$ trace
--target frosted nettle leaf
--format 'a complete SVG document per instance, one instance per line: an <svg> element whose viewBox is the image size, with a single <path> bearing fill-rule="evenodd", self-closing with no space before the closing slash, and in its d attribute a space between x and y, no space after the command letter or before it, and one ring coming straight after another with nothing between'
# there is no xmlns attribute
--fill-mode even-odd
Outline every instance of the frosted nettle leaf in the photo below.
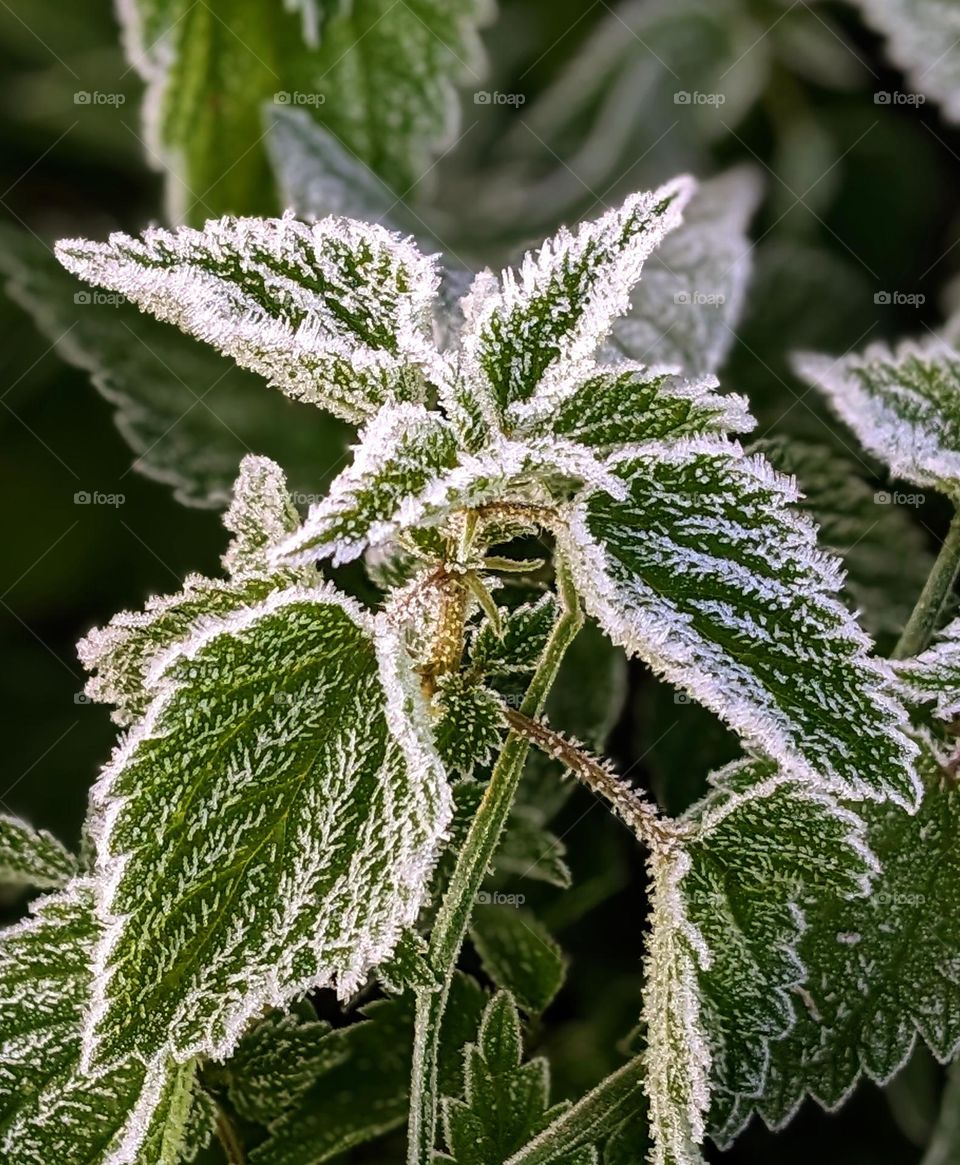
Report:
<svg viewBox="0 0 960 1165"><path fill-rule="evenodd" d="M913 765L916 749L904 735L905 713L892 696L891 677L884 664L869 655L869 642L836 596L843 580L836 561L817 549L814 526L789 508L798 499L794 484L758 457L747 457L737 444L703 437L624 457L612 462L631 492L623 503L599 494L570 506L559 539L587 608L614 642L643 659L659 674L713 711L752 746L800 778L853 799L890 797L906 807L916 804L920 789Z"/></svg>
<svg viewBox="0 0 960 1165"><path fill-rule="evenodd" d="M421 399L423 373L436 359L429 335L429 313L438 282L433 260L422 255L413 243L378 226L333 217L309 226L293 219L227 219L209 220L201 231L183 227L174 232L151 227L138 239L115 232L106 244L66 239L57 244L57 256L66 268L88 282L123 295L153 315L206 342L295 399L318 404L351 423L367 419L388 401Z"/></svg>
<svg viewBox="0 0 960 1165"><path fill-rule="evenodd" d="M472 911L470 928L471 940L481 960L485 972L497 986L510 992L522 1009L530 1014L539 1014L545 1010L562 986L566 973L566 960L560 947L540 921L534 915L511 904L485 903L481 901Z"/></svg>
<svg viewBox="0 0 960 1165"><path fill-rule="evenodd" d="M479 276L463 306L468 323L465 332L466 377L487 380L500 411L537 397L564 396L573 370L592 356L618 316L623 316L645 260L668 232L680 223L682 209L694 191L691 179L679 178L655 191L630 196L621 207L571 232L564 228L536 252L527 253L519 270L506 269L498 282L488 272Z"/></svg>
<svg viewBox="0 0 960 1165"><path fill-rule="evenodd" d="M550 437L516 441L498 439L480 453L462 455L454 468L440 475L417 496L406 500L394 516L392 527L397 531L441 523L455 510L476 507L498 501L524 502L545 507L569 497L581 486L617 497L624 497L623 483L593 452L576 442Z"/></svg>
<svg viewBox="0 0 960 1165"><path fill-rule="evenodd" d="M241 462L239 475L234 485L232 501L223 518L224 526L234 536L221 562L228 575L237 581L251 574L264 574L270 571L269 551L300 526L300 516L290 496L283 471L276 463L265 457L249 455Z"/></svg>
<svg viewBox="0 0 960 1165"><path fill-rule="evenodd" d="M886 503L863 478L856 463L832 448L793 438L760 440L750 447L768 458L778 470L795 477L803 496L798 506L810 514L819 528L821 544L841 557L846 571L843 589L868 632L899 637L934 563L921 530L908 516L903 507Z"/></svg>
<svg viewBox="0 0 960 1165"><path fill-rule="evenodd" d="M905 699L912 704L934 703L933 713L940 720L951 721L960 716L960 619L955 619L938 634L934 644L915 658L895 662L893 665Z"/></svg>
<svg viewBox="0 0 960 1165"><path fill-rule="evenodd" d="M269 1122L267 1139L250 1152L250 1165L318 1165L402 1126L409 1115L410 1052L413 1039L413 999L408 996L370 1004L361 1010L362 1021L332 1032L323 1039L329 1051L338 1050L342 1059L317 1074L315 1081L296 1103ZM448 1006L441 1033L438 1064L439 1083L446 1092L459 1092L463 1086L463 1045L475 1039L486 997L475 981L457 972L452 981Z"/></svg>
<svg viewBox="0 0 960 1165"><path fill-rule="evenodd" d="M752 247L746 231L760 198L761 185L754 171L741 167L701 184L684 212L684 222L665 239L644 270L643 278L634 293L629 313L615 324L609 351L645 363L676 364L691 376L715 372L722 366L732 344L752 269Z"/></svg>
<svg viewBox="0 0 960 1165"><path fill-rule="evenodd" d="M303 527L283 543L278 552L279 559L307 561L330 556L335 566L359 557L368 545L379 546L396 531L395 515L404 502L414 498L457 462L457 437L442 416L419 405L405 404L384 407L362 432L354 449L354 461L333 483L327 496L317 505L312 506Z"/></svg>
<svg viewBox="0 0 960 1165"><path fill-rule="evenodd" d="M435 699L435 712L434 737L439 755L448 771L469 777L477 766L483 767L490 763L501 745L504 732L504 724L501 701L490 689L468 681L458 673L441 678Z"/></svg>
<svg viewBox="0 0 960 1165"><path fill-rule="evenodd" d="M278 106L271 108L267 116L269 127L266 143L284 207L292 209L298 217L310 221L320 220L330 215L345 215L394 228L403 214L402 205L382 180L304 109Z"/></svg>
<svg viewBox="0 0 960 1165"><path fill-rule="evenodd" d="M861 353L836 358L804 354L795 358L795 369L801 378L820 389L841 419L851 428L865 449L889 467L892 475L925 487L935 488L955 497L960 496L960 354L940 339L931 338L918 342L904 342L892 351L885 344L874 344Z"/></svg>
<svg viewBox="0 0 960 1165"><path fill-rule="evenodd" d="M143 134L151 161L167 171L167 209L171 219L200 219L224 212L267 213L273 210L272 189L262 138L261 113L266 102L279 109L308 95L313 118L392 185L400 196L412 189L429 169L431 154L452 139L459 119L454 84L466 76L478 79L483 60L475 30L489 7L480 0L420 0L416 6L371 0L360 5L303 0L266 8L256 0L236 0L228 27L211 9L182 0L123 0L119 7L127 56L147 84Z"/></svg>
<svg viewBox="0 0 960 1165"><path fill-rule="evenodd" d="M798 905L818 894L854 896L865 894L877 865L864 844L862 822L827 795L799 785L766 762L738 762L716 776L717 788L681 821L693 834L652 854L654 895L644 1012L648 1035L648 1090L654 1162L699 1162L707 1114L723 1097L763 1086L771 1043L784 1035L793 1022L792 994L804 980L805 970L795 950L804 922Z"/></svg>
<svg viewBox="0 0 960 1165"><path fill-rule="evenodd" d="M125 726L142 716L151 698L145 677L157 656L186 637L205 619L226 615L259 602L277 590L295 583L310 585L317 578L312 568L280 569L268 567L267 558L271 548L300 522L287 490L281 469L268 459L250 455L243 459L232 502L223 520L234 536L222 560L231 577L229 581L211 579L195 574L187 575L180 593L149 599L143 612L120 612L105 627L91 631L78 645L78 656L91 675L84 692L93 700L117 706L112 719Z"/></svg>
<svg viewBox="0 0 960 1165"><path fill-rule="evenodd" d="M709 963L699 967L700 1016L711 1052L709 1082L712 1111L725 1107L729 1098L758 1092L764 1085L771 1046L792 1028L807 972L797 948L804 926L803 906L815 899L853 900L867 895L878 867L865 842L863 820L837 805L833 798L795 783L769 763L749 760L734 763L713 777L714 790L683 819L698 831L686 848L691 862L680 886L688 916L710 953Z"/></svg>
<svg viewBox="0 0 960 1165"><path fill-rule="evenodd" d="M904 70L911 85L922 94L927 94L942 105L945 116L951 122L960 121L960 14L952 4L933 0L855 0L867 24L885 36L888 56L897 67Z"/></svg>
<svg viewBox="0 0 960 1165"><path fill-rule="evenodd" d="M451 1156L458 1165L501 1165L547 1124L554 1114L549 1108L549 1067L546 1059L538 1058L524 1063L520 1023L515 1004L509 992L501 991L487 1004L476 1042L465 1049L465 1087L463 1099L445 1098L442 1109L444 1136Z"/></svg>
<svg viewBox="0 0 960 1165"><path fill-rule="evenodd" d="M168 1051L178 1060L228 1055L246 1023L267 1006L278 1006L315 987L335 984L342 997L351 994L375 965L389 957L401 934L416 919L450 814L450 793L433 748L417 679L392 630L328 587L279 591L261 604L207 624L154 662L147 679L153 703L102 774L92 794L100 913L107 930L98 948L86 1056L91 1063L105 1063L131 1052L152 1063Z"/></svg>
<svg viewBox="0 0 960 1165"><path fill-rule="evenodd" d="M329 1024L298 1014L272 1013L245 1033L222 1071L230 1102L240 1116L265 1125L296 1104L320 1076L343 1062L348 1057L341 1041L329 1038L332 1030Z"/></svg>
<svg viewBox="0 0 960 1165"><path fill-rule="evenodd" d="M149 1070L130 1057L106 1070L88 1074L80 1069L82 1018L90 987L90 959L100 931L94 917L93 889L88 881L74 881L68 890L35 903L33 916L0 933L0 1160L13 1165L49 1165L53 1162L84 1162L90 1165L165 1165L183 1159L178 1151L184 1141L194 1089L194 1066L158 1065Z"/></svg>
<svg viewBox="0 0 960 1165"><path fill-rule="evenodd" d="M98 296L76 291L76 282L38 239L10 228L0 230L0 269L8 278L7 289L65 361L87 373L98 392L115 408L117 428L135 455L134 469L173 488L176 499L187 505L220 508L228 501L240 460L251 448L281 460L298 490L320 493L335 471L348 442L349 427L309 405L293 402L269 390L261 380L170 325L154 321L120 296Z"/></svg>
<svg viewBox="0 0 960 1165"><path fill-rule="evenodd" d="M469 667L472 674L502 677L528 673L535 668L558 615L558 603L553 593L548 592L535 601L524 604L510 611L501 611L501 626L499 635L488 620L479 625L472 636L469 658Z"/></svg>
<svg viewBox="0 0 960 1165"><path fill-rule="evenodd" d="M644 441L697 435L713 432L748 432L754 425L746 398L736 395L721 395L715 391L719 382L711 375L688 381L678 376L676 368L649 368L641 364L624 362L613 366L597 365L583 371L583 380L569 396L544 408L543 414L524 423L521 430L536 432L549 431L560 437L608 451Z"/></svg>
<svg viewBox="0 0 960 1165"><path fill-rule="evenodd" d="M17 817L0 813L0 885L16 887L33 887L43 889L56 889L64 886L77 871L77 860L50 832L35 829Z"/></svg>
<svg viewBox="0 0 960 1165"><path fill-rule="evenodd" d="M727 1098L711 1115L711 1134L721 1145L730 1142L755 1107L769 1126L779 1128L793 1116L806 1093L830 1110L840 1107L863 1074L878 1083L886 1082L905 1063L919 1034L941 1062L952 1060L960 1049L960 982L956 954L960 946L960 909L955 889L960 870L960 795L954 782L946 781L934 755L925 750L920 762L926 790L920 809L913 817L892 806L864 805L860 808L868 826L867 841L881 868L868 897L846 900L814 890L807 900L799 902L807 922L797 952L809 971L795 1007L796 1022L784 1039L772 1045L769 1072L760 1097Z"/></svg>

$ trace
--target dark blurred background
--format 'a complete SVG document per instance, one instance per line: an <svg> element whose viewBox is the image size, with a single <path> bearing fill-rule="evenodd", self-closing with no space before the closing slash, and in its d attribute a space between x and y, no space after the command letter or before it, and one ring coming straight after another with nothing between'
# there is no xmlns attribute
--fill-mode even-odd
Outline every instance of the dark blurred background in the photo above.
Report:
<svg viewBox="0 0 960 1165"><path fill-rule="evenodd" d="M480 105L466 88L460 144L436 167L422 203L473 263L499 263L536 235L685 169L706 177L742 163L755 167L765 190L754 224L754 287L721 382L752 397L764 435L795 434L851 445L789 371L785 355L803 345L839 352L877 338L923 334L953 310L950 284L960 265L957 207L960 136L933 104L884 102L882 95L911 89L887 63L880 43L849 4L733 0L609 6L602 0L504 0L499 17L484 33L491 71L485 86L524 98L509 105ZM0 576L0 709L7 723L0 806L77 844L88 790L116 737L106 709L84 701L77 638L121 609L138 608L148 595L173 591L188 571L214 572L224 543L216 510L180 505L169 487L132 469L133 454L114 423L113 406L93 389L86 374L66 364L20 306L0 295L0 383L2 572ZM140 117L141 82L124 59L109 0L0 0L0 210L12 226L45 243L64 235L92 236L163 221L162 176L147 163ZM567 927L562 937L577 970L556 1007L565 1024L553 1038L560 1088L574 1091L611 1058L586 1054L610 1031L622 1034L636 1009L642 940L642 860L621 829L578 795L565 808L557 833L565 833L575 871L603 851L620 870L595 910ZM910 1137L923 1134L936 1090L936 1070L920 1059L892 1096L866 1085L840 1116L829 1117L808 1105L785 1137L752 1128L724 1160L803 1162L898 1165L920 1159ZM613 736L611 751L636 779L657 782L646 755L653 739L685 769L702 763L683 722L654 717L649 679L635 668L626 711ZM932 546L947 516L931 501L909 516ZM723 94L723 103L694 108L675 99L688 90ZM587 1038L575 1020L581 1007L601 1014ZM719 731L704 766L730 747ZM91 92L114 95L108 104L82 99ZM114 495L113 502L83 502L83 495Z"/></svg>

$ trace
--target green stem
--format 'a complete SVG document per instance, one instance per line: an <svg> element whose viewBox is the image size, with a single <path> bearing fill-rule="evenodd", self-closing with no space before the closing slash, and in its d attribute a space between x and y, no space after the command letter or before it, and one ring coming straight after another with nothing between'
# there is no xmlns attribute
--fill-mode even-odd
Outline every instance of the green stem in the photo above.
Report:
<svg viewBox="0 0 960 1165"><path fill-rule="evenodd" d="M245 1165L246 1158L243 1147L230 1118L219 1104L216 1111L215 1132L229 1165Z"/></svg>
<svg viewBox="0 0 960 1165"><path fill-rule="evenodd" d="M941 1103L940 1115L921 1165L955 1165L960 1158L960 1063L955 1063L949 1071Z"/></svg>
<svg viewBox="0 0 960 1165"><path fill-rule="evenodd" d="M960 510L954 516L935 563L892 655L895 660L910 658L917 655L927 647L936 628L945 603L955 584L960 568Z"/></svg>
<svg viewBox="0 0 960 1165"><path fill-rule="evenodd" d="M488 786L466 837L435 921L430 941L429 960L441 977L441 987L417 992L408 1140L408 1165L432 1165L436 1133L437 1107L437 1063L440 1032L450 987L477 894L491 864L515 797L529 747L526 739L512 730L492 771ZM563 658L583 622L573 584L563 562L557 562L557 583L562 609L519 709L525 716L539 717Z"/></svg>
<svg viewBox="0 0 960 1165"><path fill-rule="evenodd" d="M636 1057L610 1075L563 1113L507 1161L505 1165L546 1165L608 1135L621 1122L631 1116L642 1102L647 1068L644 1057Z"/></svg>

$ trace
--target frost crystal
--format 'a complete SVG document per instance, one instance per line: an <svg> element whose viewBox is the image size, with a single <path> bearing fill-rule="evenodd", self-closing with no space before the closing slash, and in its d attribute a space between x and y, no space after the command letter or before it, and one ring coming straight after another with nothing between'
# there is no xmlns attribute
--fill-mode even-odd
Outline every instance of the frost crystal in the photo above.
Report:
<svg viewBox="0 0 960 1165"><path fill-rule="evenodd" d="M55 837L43 830L37 831L20 819L6 814L0 814L0 885L17 887L28 886L43 889L51 889L63 887L76 872L76 859Z"/></svg>
<svg viewBox="0 0 960 1165"><path fill-rule="evenodd" d="M417 916L450 814L450 793L432 744L418 683L393 632L330 588L289 590L201 628L152 663L146 682L152 701L146 715L118 749L93 791L98 907L105 931L95 957L94 1005L88 1021L85 1061L101 1065L132 1053L152 1064L169 1051L177 1059L227 1055L251 1017L320 985L335 985L344 998L357 988L371 968L389 957L401 934Z"/></svg>
<svg viewBox="0 0 960 1165"><path fill-rule="evenodd" d="M429 338L431 304L439 282L434 264L410 242L378 226L332 217L310 226L292 219L227 218L208 222L203 229L147 230L141 240L115 233L105 245L66 239L57 245L57 256L68 269L90 283L121 293L143 309L205 341L293 397L321 405L348 421L363 421L389 400L418 399L423 389L416 371L430 367L435 357Z"/></svg>
<svg viewBox="0 0 960 1165"><path fill-rule="evenodd" d="M905 699L912 704L933 702L935 716L942 721L951 721L960 716L960 619L955 619L940 632L935 643L918 657L897 662L893 665Z"/></svg>
<svg viewBox="0 0 960 1165"><path fill-rule="evenodd" d="M795 359L797 374L823 392L841 419L852 429L865 449L887 465L892 475L960 498L960 355L944 341L932 337L919 342L904 342L892 351L883 344L872 345L863 353L836 358L803 354Z"/></svg>

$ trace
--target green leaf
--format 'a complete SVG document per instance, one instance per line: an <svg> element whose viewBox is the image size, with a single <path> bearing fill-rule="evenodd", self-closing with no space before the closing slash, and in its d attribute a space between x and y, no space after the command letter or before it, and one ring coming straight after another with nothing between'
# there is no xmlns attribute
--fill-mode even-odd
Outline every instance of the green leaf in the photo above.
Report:
<svg viewBox="0 0 960 1165"><path fill-rule="evenodd" d="M904 698L912 705L934 704L933 713L941 721L953 721L960 713L960 619L955 619L938 634L932 646L915 658L894 662L894 667Z"/></svg>
<svg viewBox="0 0 960 1165"><path fill-rule="evenodd" d="M298 217L308 221L316 221L331 215L348 215L370 222L380 222L392 228L403 215L403 208L389 188L368 166L302 109L277 106L270 111L266 146L279 188L282 205L292 209Z"/></svg>
<svg viewBox="0 0 960 1165"><path fill-rule="evenodd" d="M920 791L912 760L917 750L904 734L904 713L893 699L890 672L868 654L870 644L836 596L843 579L835 561L818 550L813 526L789 507L798 498L792 484L759 458L745 456L739 446L720 439L701 438L647 450L614 462L631 492L624 504L598 494L571 506L560 542L588 610L612 639L722 718L748 744L811 784L851 798L892 798L902 805L915 805Z"/></svg>
<svg viewBox="0 0 960 1165"><path fill-rule="evenodd" d="M0 933L0 1160L6 1165L49 1165L53 1162L83 1162L89 1165L170 1165L190 1159L184 1148L193 1100L195 1067L161 1063L147 1070L136 1057L127 1057L106 1069L87 1073L80 1068L82 1019L90 988L92 952L100 931L93 914L93 894L90 882L76 881L65 892L39 900L32 916Z"/></svg>
<svg viewBox="0 0 960 1165"><path fill-rule="evenodd" d="M77 860L55 837L45 830L36 830L20 819L6 814L0 814L0 885L16 887L33 887L43 889L54 889L63 887L77 871Z"/></svg>
<svg viewBox="0 0 960 1165"><path fill-rule="evenodd" d="M694 190L689 179L678 179L654 192L630 196L623 205L572 233L564 229L535 252L528 253L518 271L506 270L499 280L488 272L478 276L463 307L469 326L464 345L467 380L485 384L500 411L532 401L538 410L546 400L563 399L576 385L577 367L592 355L615 321L628 308L630 292L638 281L643 263L662 238L680 222L681 211ZM525 411L519 406L510 416L521 420Z"/></svg>
<svg viewBox="0 0 960 1165"><path fill-rule="evenodd" d="M434 737L438 753L448 771L470 777L476 767L486 767L500 747L504 733L504 724L501 701L494 692L476 683L471 683L458 673L441 678L435 701L437 718L434 725Z"/></svg>
<svg viewBox="0 0 960 1165"><path fill-rule="evenodd" d="M566 972L566 961L558 944L534 915L510 905L482 904L475 907L471 916L471 940L480 957L485 972L499 988L509 991L523 1010L530 1014L539 1014L547 1008L562 986Z"/></svg>
<svg viewBox="0 0 960 1165"><path fill-rule="evenodd" d="M230 1102L241 1118L266 1125L297 1104L319 1076L341 1064L349 1055L342 1042L328 1039L332 1029L329 1024L297 1014L274 1013L245 1033L222 1071Z"/></svg>
<svg viewBox="0 0 960 1165"><path fill-rule="evenodd" d="M549 1070L545 1059L537 1059L524 1063L520 1025L515 1004L507 991L500 991L487 1005L476 1043L465 1048L466 1075L464 1099L445 1098L443 1102L444 1136L451 1155L458 1165L500 1165L548 1122Z"/></svg>
<svg viewBox="0 0 960 1165"><path fill-rule="evenodd" d="M105 243L62 239L55 252L66 268L86 281L126 297L162 321L172 323L236 361L239 366L260 373L289 396L320 405L349 422L363 422L389 401L420 400L423 391L420 370L432 367L437 358L429 334L429 313L438 282L433 261L423 256L414 245L381 227L344 219L328 219L311 226L287 217L280 219L222 219L208 221L202 230L150 228L138 239L116 233Z"/></svg>
<svg viewBox="0 0 960 1165"><path fill-rule="evenodd" d="M685 210L683 223L666 238L645 269L643 278L634 293L630 310L614 327L610 351L640 362L676 365L689 375L713 374L722 366L734 340L752 268L752 246L747 236L748 225L760 199L761 187L756 172L746 167L732 170L701 185ZM729 398L729 408L739 399Z"/></svg>
<svg viewBox="0 0 960 1165"><path fill-rule="evenodd" d="M279 570L268 563L269 550L299 524L299 517L290 499L281 469L268 459L250 455L243 460L234 489L233 501L224 516L224 523L234 536L222 560L230 580L213 580L191 573L177 595L150 598L143 613L120 612L105 627L91 631L78 645L78 656L91 675L84 692L92 700L115 705L114 721L128 726L143 716L152 697L147 677L157 660L177 643L186 639L204 618L223 617L263 601L273 592L298 583L308 585L316 581L316 573L309 568Z"/></svg>
<svg viewBox="0 0 960 1165"><path fill-rule="evenodd" d="M201 343L144 315L120 296L82 291L39 241L9 228L0 231L0 269L8 278L7 289L65 361L87 372L97 390L116 408L116 425L136 456L134 467L146 476L172 486L176 499L188 505L222 507L228 500L241 458L251 450L271 455L284 464L297 491L317 497L336 470L346 448L348 428L333 418L269 391L257 377L234 366Z"/></svg>
<svg viewBox="0 0 960 1165"><path fill-rule="evenodd" d="M700 1162L708 1108L740 1088L762 1088L771 1043L791 1027L795 1010L789 993L804 981L804 966L794 950L804 922L798 906L814 892L848 896L865 894L874 864L863 843L861 822L826 794L806 788L766 763L738 762L717 776L717 789L683 819L683 829L674 845L656 847L651 858L653 898L644 1001L653 1165Z"/></svg>
<svg viewBox="0 0 960 1165"><path fill-rule="evenodd" d="M891 475L960 499L960 354L936 336L917 342L904 342L892 351L881 343L869 346L863 354L851 354L836 358L803 354L794 359L797 374L804 380L820 389L841 419L851 428L864 448L889 467Z"/></svg>
<svg viewBox="0 0 960 1165"><path fill-rule="evenodd" d="M782 472L795 476L802 495L798 506L809 513L819 527L821 544L842 558L846 571L843 588L851 606L860 613L860 620L872 635L898 636L908 620L933 564L923 533L886 491L875 492L863 479L852 460L828 447L794 439L772 439L756 442L750 449L765 456Z"/></svg>
<svg viewBox="0 0 960 1165"><path fill-rule="evenodd" d="M394 632L329 587L280 591L261 604L207 624L169 651L148 678L153 703L100 777L93 794L100 913L109 928L99 948L87 1058L100 1063L133 1050L148 1062L169 1051L177 1058L228 1055L249 1018L317 986L335 984L342 997L357 989L370 969L390 955L402 931L416 920L450 811L450 793L432 746L419 686Z"/></svg>
<svg viewBox="0 0 960 1165"><path fill-rule="evenodd" d="M920 95L928 94L942 105L944 116L951 122L960 121L960 16L953 5L932 0L854 0L869 26L886 37L887 53L894 65L905 72L908 81Z"/></svg>
<svg viewBox="0 0 960 1165"><path fill-rule="evenodd" d="M362 1009L363 1021L328 1033L323 1042L343 1058L322 1071L297 1103L270 1124L267 1139L250 1154L251 1165L320 1165L341 1153L402 1126L407 1117L413 1023L412 996L377 1002ZM451 982L450 1001L444 1020L439 1053L439 1079L445 1092L459 1092L463 1086L463 1045L475 1039L486 997L474 980L458 973Z"/></svg>
<svg viewBox="0 0 960 1165"><path fill-rule="evenodd" d="M713 391L718 385L716 378L710 375L694 381L678 379L670 368L648 368L641 364L622 362L613 366L596 365L571 394L548 409L543 417L524 426L549 432L609 452L644 441L697 435L713 432L747 432L755 426L745 398L733 395L724 397Z"/></svg>
<svg viewBox="0 0 960 1165"><path fill-rule="evenodd" d="M552 592L547 592L539 598L509 611L501 611L501 627L499 635L488 619L479 624L472 635L469 652L469 667L471 674L493 678L501 678L525 675L534 670L558 615L558 603Z"/></svg>
<svg viewBox="0 0 960 1165"><path fill-rule="evenodd" d="M696 835L687 848L690 865L679 885L688 916L710 955L699 971L700 1016L710 1051L709 1089L713 1108L723 1107L728 1096L748 1095L763 1088L770 1054L768 1047L792 1029L808 969L796 948L804 930L804 911L811 900L860 901L869 893L878 863L866 845L862 819L836 806L831 797L797 786L766 762L735 762L711 778L715 789L684 818L696 827Z"/></svg>
<svg viewBox="0 0 960 1165"><path fill-rule="evenodd" d="M797 952L808 970L792 1030L771 1048L771 1062L765 1085L756 1098L724 1096L711 1113L711 1136L727 1144L756 1108L771 1127L779 1128L790 1119L807 1093L831 1110L843 1103L862 1075L883 1084L904 1064L919 1034L943 1063L960 1051L960 992L955 955L960 946L960 916L955 889L960 871L960 795L954 782L945 778L932 753L924 751L921 770L928 788L919 810L913 817L892 806L863 805L862 810L868 826L867 840L881 868L868 897L848 901L820 892L815 882L801 904L807 924Z"/></svg>
<svg viewBox="0 0 960 1165"><path fill-rule="evenodd" d="M395 532L397 512L437 480L442 471L452 468L457 461L457 442L453 430L439 414L416 404L386 405L360 433L352 464L334 480L325 499L311 508L303 530L287 542L285 552L295 551L296 561L308 561L329 556L336 567L357 557L370 545L379 546Z"/></svg>
<svg viewBox="0 0 960 1165"><path fill-rule="evenodd" d="M361 0L345 5L312 0L285 7L300 9L300 17L248 0L233 5L228 22L210 8L183 0L125 0L121 7L127 54L147 84L144 133L148 155L168 172L167 203L171 218L198 220L224 213L265 213L275 209L262 139L261 108L269 101L276 112L302 105L353 153L404 195L427 170L432 152L453 140L458 120L453 83L468 74L477 77L482 61L475 30L486 6L473 0L442 4L435 0L390 5L387 0Z"/></svg>

